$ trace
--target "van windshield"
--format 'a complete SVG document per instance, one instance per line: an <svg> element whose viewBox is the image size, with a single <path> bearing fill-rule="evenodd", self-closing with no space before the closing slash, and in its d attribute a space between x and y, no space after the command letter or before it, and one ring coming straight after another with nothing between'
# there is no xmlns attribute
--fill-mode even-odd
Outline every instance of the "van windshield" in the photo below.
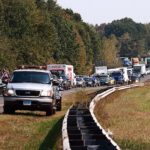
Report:
<svg viewBox="0 0 150 150"><path fill-rule="evenodd" d="M110 75L114 77L115 76L121 76L122 75L121 72L114 72Z"/></svg>
<svg viewBox="0 0 150 150"><path fill-rule="evenodd" d="M51 70L50 72L54 75L55 75L59 78L62 76L66 75L65 74L64 70Z"/></svg>
<svg viewBox="0 0 150 150"><path fill-rule="evenodd" d="M21 82L30 83L38 83L45 84L49 84L51 83L50 78L48 73L40 72L34 72L28 71L30 72L26 71L17 71L19 72L14 72L12 78L11 83L23 83Z"/></svg>

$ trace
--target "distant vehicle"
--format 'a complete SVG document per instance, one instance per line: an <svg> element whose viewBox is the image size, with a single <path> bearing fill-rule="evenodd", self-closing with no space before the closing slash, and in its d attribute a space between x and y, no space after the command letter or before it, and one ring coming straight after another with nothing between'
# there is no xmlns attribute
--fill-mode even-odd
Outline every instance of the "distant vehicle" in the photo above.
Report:
<svg viewBox="0 0 150 150"><path fill-rule="evenodd" d="M134 75L135 73L140 75L143 76L147 74L146 69L146 65L144 64L137 64L133 66L133 71Z"/></svg>
<svg viewBox="0 0 150 150"><path fill-rule="evenodd" d="M53 81L52 79L53 85L59 85L60 84L59 79L56 75L53 74L52 77Z"/></svg>
<svg viewBox="0 0 150 150"><path fill-rule="evenodd" d="M107 74L107 66L96 66L95 69L95 73L93 74L97 75L98 73L98 75L103 74Z"/></svg>
<svg viewBox="0 0 150 150"><path fill-rule="evenodd" d="M131 83L136 83L140 82L140 76L139 78L138 74L132 74L131 79Z"/></svg>
<svg viewBox="0 0 150 150"><path fill-rule="evenodd" d="M68 78L68 77L64 75L59 77L63 80L61 81L60 82L61 87L65 90L67 90L71 88L71 82ZM60 79L59 78L59 80L60 80Z"/></svg>
<svg viewBox="0 0 150 150"><path fill-rule="evenodd" d="M57 110L61 110L61 92L60 92L58 87L53 86L52 81L52 76L49 71L45 70L35 69L30 68L29 70L27 66L23 68L25 69L19 69L14 71L10 83L7 84L6 88L3 93L4 97L4 113L9 114L14 113L16 109L17 110L35 110L46 111L46 115L51 115L55 112L56 108Z"/></svg>
<svg viewBox="0 0 150 150"><path fill-rule="evenodd" d="M114 85L115 83L115 79L114 78L109 76L110 75L102 75L100 76L99 77L100 85Z"/></svg>
<svg viewBox="0 0 150 150"><path fill-rule="evenodd" d="M89 87L94 87L95 86L95 82L94 82L93 78L89 77L86 77L84 78L86 86Z"/></svg>
<svg viewBox="0 0 150 150"><path fill-rule="evenodd" d="M99 80L97 76L92 76L93 82L95 87L98 86L100 86L100 84Z"/></svg>
<svg viewBox="0 0 150 150"><path fill-rule="evenodd" d="M132 66L132 63L128 57L120 57L121 61L123 66L126 67Z"/></svg>
<svg viewBox="0 0 150 150"><path fill-rule="evenodd" d="M140 61L138 57L133 57L135 58L131 58L132 64L132 66L140 63Z"/></svg>
<svg viewBox="0 0 150 150"><path fill-rule="evenodd" d="M85 81L83 78L79 77L77 78L76 79L76 86L79 87L85 87L86 86Z"/></svg>
<svg viewBox="0 0 150 150"><path fill-rule="evenodd" d="M150 57L149 56L145 56L141 58L142 62L145 63L146 67L146 68L150 68Z"/></svg>
<svg viewBox="0 0 150 150"><path fill-rule="evenodd" d="M147 62L145 62L146 64L146 68L150 68L150 57L147 57L145 61Z"/></svg>
<svg viewBox="0 0 150 150"><path fill-rule="evenodd" d="M129 80L130 84L131 82L131 77L133 73L133 68L127 68L127 72Z"/></svg>
<svg viewBox="0 0 150 150"><path fill-rule="evenodd" d="M71 86L74 86L74 77L75 79L74 67L72 65L60 64L51 64L47 65L47 70L51 71L52 74L54 74L60 78L62 76L67 76L68 78L71 82Z"/></svg>

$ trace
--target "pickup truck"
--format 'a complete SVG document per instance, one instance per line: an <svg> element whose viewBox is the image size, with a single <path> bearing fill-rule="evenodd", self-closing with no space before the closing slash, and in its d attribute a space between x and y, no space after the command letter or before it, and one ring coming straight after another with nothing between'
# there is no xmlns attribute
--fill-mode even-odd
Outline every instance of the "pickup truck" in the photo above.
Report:
<svg viewBox="0 0 150 150"><path fill-rule="evenodd" d="M9 114L14 113L16 109L17 110L34 110L45 111L46 115L50 115L54 114L56 109L61 111L61 94L58 88L58 87L53 86L52 77L51 73L47 70L31 69L19 69L14 71L10 83L8 83L3 93L4 99L4 113Z"/></svg>

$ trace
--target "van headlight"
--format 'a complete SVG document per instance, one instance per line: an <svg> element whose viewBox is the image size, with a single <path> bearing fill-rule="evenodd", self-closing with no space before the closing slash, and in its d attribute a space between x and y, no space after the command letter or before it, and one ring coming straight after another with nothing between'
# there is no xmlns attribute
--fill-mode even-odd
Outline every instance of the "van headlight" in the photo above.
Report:
<svg viewBox="0 0 150 150"><path fill-rule="evenodd" d="M15 91L12 89L8 89L4 90L4 91L3 95L6 96L15 96Z"/></svg>
<svg viewBox="0 0 150 150"><path fill-rule="evenodd" d="M52 96L52 92L51 91L47 91L43 90L42 92L41 90L41 96Z"/></svg>

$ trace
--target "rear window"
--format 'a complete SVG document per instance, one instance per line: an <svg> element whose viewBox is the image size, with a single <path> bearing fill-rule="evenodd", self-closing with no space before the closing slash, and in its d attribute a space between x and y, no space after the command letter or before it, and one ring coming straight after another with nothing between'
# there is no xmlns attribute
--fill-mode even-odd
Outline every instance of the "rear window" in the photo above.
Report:
<svg viewBox="0 0 150 150"><path fill-rule="evenodd" d="M82 78L76 78L76 81L82 81Z"/></svg>

